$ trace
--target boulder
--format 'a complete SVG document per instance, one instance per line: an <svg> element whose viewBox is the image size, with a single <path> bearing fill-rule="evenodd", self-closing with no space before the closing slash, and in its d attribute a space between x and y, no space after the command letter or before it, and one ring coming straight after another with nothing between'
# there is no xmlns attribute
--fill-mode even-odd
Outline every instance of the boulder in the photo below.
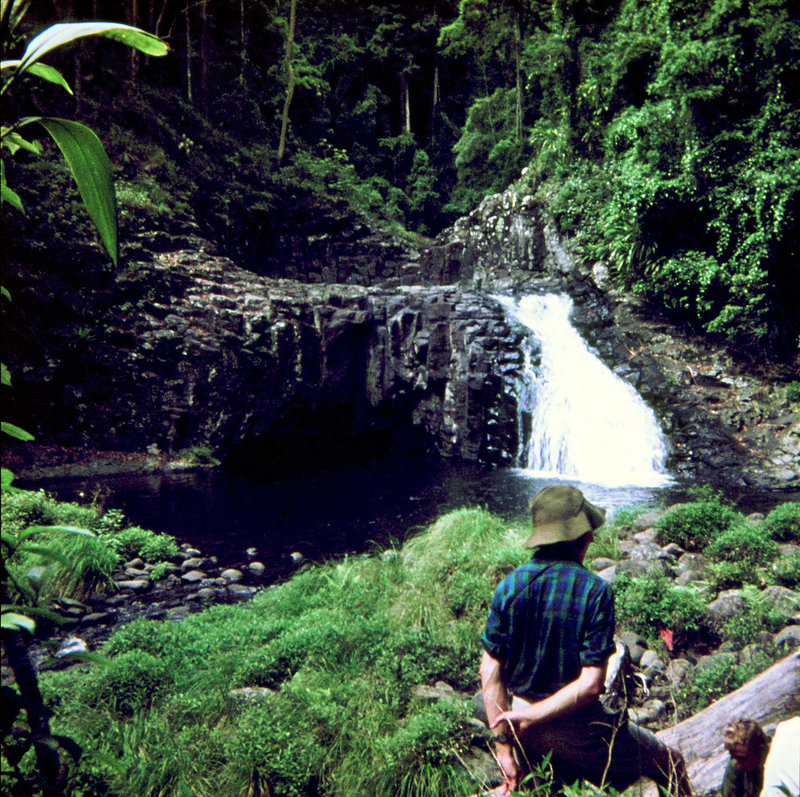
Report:
<svg viewBox="0 0 800 797"><path fill-rule="evenodd" d="M774 585L766 588L762 593L762 597L767 605L787 617L791 616L800 606L800 593L782 586Z"/></svg>

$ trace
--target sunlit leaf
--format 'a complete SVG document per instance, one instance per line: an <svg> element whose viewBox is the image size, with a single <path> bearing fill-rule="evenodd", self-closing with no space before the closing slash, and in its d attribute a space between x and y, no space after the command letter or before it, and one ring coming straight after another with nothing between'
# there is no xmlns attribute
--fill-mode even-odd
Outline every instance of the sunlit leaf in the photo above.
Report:
<svg viewBox="0 0 800 797"><path fill-rule="evenodd" d="M167 44L157 37L133 26L109 22L77 22L75 23L59 23L49 27L30 41L17 67L19 72L24 72L48 53L57 48L81 38L89 36L102 36L119 41L148 55L155 56L165 56L169 49Z"/></svg>
<svg viewBox="0 0 800 797"><path fill-rule="evenodd" d="M15 631L20 630L26 630L32 633L35 629L35 621L31 618L25 616L14 612L3 612L0 616L0 624L3 629Z"/></svg>
<svg viewBox="0 0 800 797"><path fill-rule="evenodd" d="M73 94L72 89L58 70L44 64L37 63L31 66L28 70L29 74L34 75L64 88L69 94Z"/></svg>
<svg viewBox="0 0 800 797"><path fill-rule="evenodd" d="M35 438L33 435L17 426L8 422L2 421L0 424L0 431L16 439L27 442L31 441Z"/></svg>
<svg viewBox="0 0 800 797"><path fill-rule="evenodd" d="M5 365L0 363L0 384L11 387L11 378L9 369Z"/></svg>
<svg viewBox="0 0 800 797"><path fill-rule="evenodd" d="M20 537L20 539L23 539L34 534L45 532L54 532L75 534L92 537L98 536L93 532L82 528L62 525L39 525L27 527Z"/></svg>
<svg viewBox="0 0 800 797"><path fill-rule="evenodd" d="M22 120L22 124L28 124L34 121L39 122L53 138L64 156L73 174L82 199L106 249L116 266L118 260L117 211L111 164L100 140L92 130L83 124L69 120L51 117L33 117Z"/></svg>
<svg viewBox="0 0 800 797"><path fill-rule="evenodd" d="M1 486L3 490L10 488L14 478L13 472L6 468L1 468Z"/></svg>
<svg viewBox="0 0 800 797"><path fill-rule="evenodd" d="M3 143L10 151L12 155L21 149L26 150L38 155L42 153L42 145L38 142L32 142L25 139L16 131L11 131L7 128L3 128Z"/></svg>
<svg viewBox="0 0 800 797"><path fill-rule="evenodd" d="M17 193L7 186L4 178L0 184L0 204L7 202L19 211L24 214L24 209L20 198Z"/></svg>
<svg viewBox="0 0 800 797"><path fill-rule="evenodd" d="M4 287L0 287L0 295L1 295L9 301L11 301L11 295L9 291Z"/></svg>

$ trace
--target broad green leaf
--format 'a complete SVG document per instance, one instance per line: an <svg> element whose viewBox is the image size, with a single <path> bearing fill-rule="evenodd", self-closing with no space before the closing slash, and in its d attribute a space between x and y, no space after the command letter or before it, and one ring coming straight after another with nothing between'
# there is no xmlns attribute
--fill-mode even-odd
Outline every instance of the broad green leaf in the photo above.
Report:
<svg viewBox="0 0 800 797"><path fill-rule="evenodd" d="M43 126L55 141L67 161L77 184L81 197L107 251L116 265L118 260L117 211L111 164L98 137L91 129L80 123L69 120L51 117L36 117L23 120L24 125L36 120Z"/></svg>
<svg viewBox="0 0 800 797"><path fill-rule="evenodd" d="M26 71L30 74L34 75L64 88L68 93L73 94L72 89L58 70L44 64L36 63L29 66ZM0 63L0 68L4 69L18 68L23 63L21 58L13 60L5 60ZM6 79L10 83L10 77Z"/></svg>
<svg viewBox="0 0 800 797"><path fill-rule="evenodd" d="M30 618L14 612L3 612L0 616L0 626L4 629L15 631L18 630L26 630L32 633L35 629L35 621Z"/></svg>
<svg viewBox="0 0 800 797"><path fill-rule="evenodd" d="M29 151L37 155L41 155L42 147L39 142L32 142L25 139L17 132L4 127L3 130L3 145L9 148L12 155L21 149Z"/></svg>
<svg viewBox="0 0 800 797"><path fill-rule="evenodd" d="M21 199L17 193L7 186L4 176L0 182L0 204L7 202L24 215L24 210Z"/></svg>
<svg viewBox="0 0 800 797"><path fill-rule="evenodd" d="M4 364L0 363L0 384L11 387L11 378L9 369Z"/></svg>
<svg viewBox="0 0 800 797"><path fill-rule="evenodd" d="M83 37L99 35L119 41L148 55L155 56L165 56L169 50L168 45L157 37L133 26L109 22L79 22L75 23L59 23L49 27L30 41L17 67L19 73L24 72L48 53L57 48Z"/></svg>
<svg viewBox="0 0 800 797"><path fill-rule="evenodd" d="M0 287L0 295L1 295L9 301L11 301L11 295L9 291L4 287Z"/></svg>
<svg viewBox="0 0 800 797"><path fill-rule="evenodd" d="M78 527L58 525L38 525L28 527L20 536L20 540L24 539L33 534L44 532L59 532L83 535L93 537L97 536L94 532Z"/></svg>
<svg viewBox="0 0 800 797"><path fill-rule="evenodd" d="M10 488L14 478L13 472L6 468L1 468L1 486L3 490Z"/></svg>
<svg viewBox="0 0 800 797"><path fill-rule="evenodd" d="M44 64L37 63L31 66L28 70L29 73L62 87L70 94L74 94L70 86L58 70Z"/></svg>
<svg viewBox="0 0 800 797"><path fill-rule="evenodd" d="M2 421L0 424L0 431L16 439L27 442L33 440L34 436L17 426L8 422Z"/></svg>

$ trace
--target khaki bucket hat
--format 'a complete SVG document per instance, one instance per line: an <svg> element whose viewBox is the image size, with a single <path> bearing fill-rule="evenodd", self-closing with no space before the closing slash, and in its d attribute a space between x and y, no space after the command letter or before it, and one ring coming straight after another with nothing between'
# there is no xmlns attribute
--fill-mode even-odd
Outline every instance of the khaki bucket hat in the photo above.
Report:
<svg viewBox="0 0 800 797"><path fill-rule="evenodd" d="M602 526L605 521L606 511L586 501L581 491L574 487L566 485L551 485L540 491L533 499L530 506L532 525L532 533L525 546L532 547L559 542L576 540L585 533Z"/></svg>

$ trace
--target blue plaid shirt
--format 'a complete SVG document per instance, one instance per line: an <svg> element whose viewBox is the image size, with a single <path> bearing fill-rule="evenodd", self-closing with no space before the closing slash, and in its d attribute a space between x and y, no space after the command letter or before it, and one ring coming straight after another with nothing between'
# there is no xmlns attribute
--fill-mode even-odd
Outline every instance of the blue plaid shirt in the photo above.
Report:
<svg viewBox="0 0 800 797"><path fill-rule="evenodd" d="M543 558L538 554L502 580L494 596L482 642L485 649L492 657L504 663L504 676L511 693L536 700L549 696L578 677L583 666L601 666L615 650L613 637L615 625L613 595L610 585L575 561L561 555L557 558Z"/></svg>

